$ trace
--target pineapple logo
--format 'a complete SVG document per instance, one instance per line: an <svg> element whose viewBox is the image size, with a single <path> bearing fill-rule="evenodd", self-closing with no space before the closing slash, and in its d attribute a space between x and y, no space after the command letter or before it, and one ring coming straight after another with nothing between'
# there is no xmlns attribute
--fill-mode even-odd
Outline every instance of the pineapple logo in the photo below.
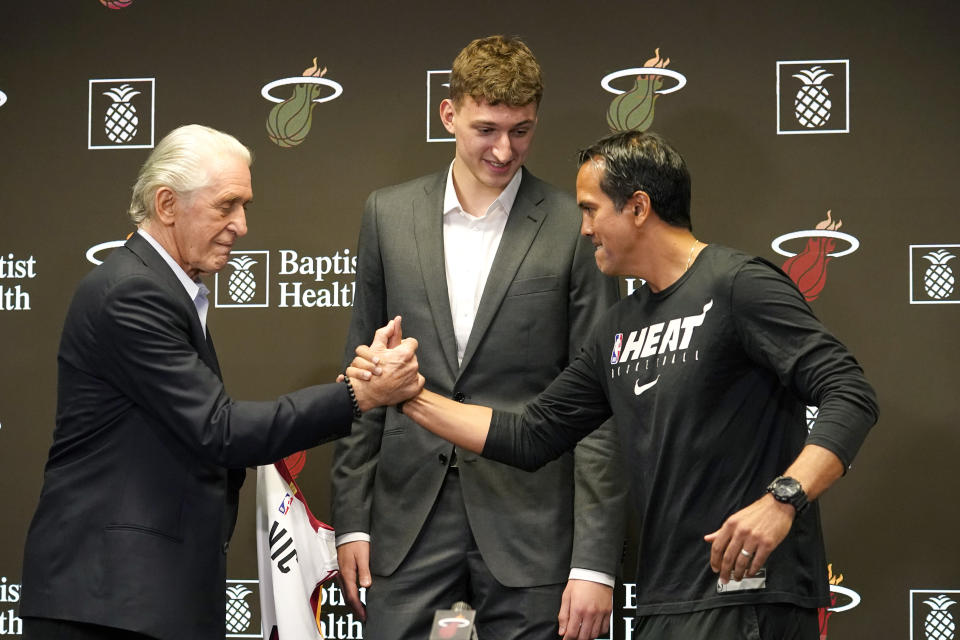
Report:
<svg viewBox="0 0 960 640"><path fill-rule="evenodd" d="M824 127L830 118L832 104L829 91L820 83L834 75L826 71L820 66L815 66L809 69L803 70L792 76L801 80L804 84L796 93L794 101L794 114L800 124L809 129Z"/></svg>
<svg viewBox="0 0 960 640"><path fill-rule="evenodd" d="M661 57L657 47L654 57L647 60L642 68L625 69L607 75L601 81L601 86L607 91L616 95L608 109L606 122L612 131L646 131L653 123L655 103L659 96L680 90L686 83L686 77L673 70L667 69L670 59ZM634 76L633 87L626 91L615 89L611 83L618 78ZM663 89L664 76L672 79L677 83L667 89Z"/></svg>
<svg viewBox="0 0 960 640"><path fill-rule="evenodd" d="M936 245L910 245L910 304L953 304L960 303L960 289L957 285L957 277L954 270L959 263L954 261L960 253L960 244L938 244Z"/></svg>
<svg viewBox="0 0 960 640"><path fill-rule="evenodd" d="M117 149L152 148L154 144L154 78L122 78L120 79L96 79L89 82L88 149Z"/></svg>
<svg viewBox="0 0 960 640"><path fill-rule="evenodd" d="M932 264L924 272L924 290L929 297L938 301L949 297L953 294L955 282L954 274L947 262L957 257L944 249L921 256Z"/></svg>
<svg viewBox="0 0 960 640"><path fill-rule="evenodd" d="M923 601L923 603L931 607L931 611L926 616L924 622L925 640L953 640L955 636L956 625L952 613L947 609L957 603L945 595L941 595Z"/></svg>
<svg viewBox="0 0 960 640"><path fill-rule="evenodd" d="M141 93L135 90L126 83L103 93L113 100L106 113L104 120L104 130L108 139L118 144L126 143L135 137L138 131L139 120L135 106L129 102L133 97Z"/></svg>
<svg viewBox="0 0 960 640"><path fill-rule="evenodd" d="M254 296L256 289L256 283L255 276L247 269L257 263L253 259L248 256L243 256L227 262L235 268L228 281L228 288L231 299L242 304L250 301Z"/></svg>
<svg viewBox="0 0 960 640"><path fill-rule="evenodd" d="M269 251L233 251L225 268L215 275L215 293L214 299L216 307L267 307L269 302L268 298L269 278ZM225 286L220 288L221 280Z"/></svg>
<svg viewBox="0 0 960 640"><path fill-rule="evenodd" d="M777 134L849 133L849 60L809 60L805 61L777 61Z"/></svg>
<svg viewBox="0 0 960 640"><path fill-rule="evenodd" d="M304 70L301 76L285 78L271 82L262 88L261 95L266 99L277 104L271 109L266 122L266 127L270 141L282 148L289 148L297 146L305 140L312 126L313 110L317 104L335 99L341 95L343 90L339 83L323 77L327 71L327 67L321 69L314 57L312 66ZM273 97L270 92L274 88L291 84L295 85L293 94L285 100ZM320 95L324 86L332 90L331 94L321 97Z"/></svg>
<svg viewBox="0 0 960 640"><path fill-rule="evenodd" d="M226 603L225 622L227 632L234 633L241 633L249 628L252 617L252 612L249 603L244 599L253 592L242 585L236 585L226 589L227 602Z"/></svg>

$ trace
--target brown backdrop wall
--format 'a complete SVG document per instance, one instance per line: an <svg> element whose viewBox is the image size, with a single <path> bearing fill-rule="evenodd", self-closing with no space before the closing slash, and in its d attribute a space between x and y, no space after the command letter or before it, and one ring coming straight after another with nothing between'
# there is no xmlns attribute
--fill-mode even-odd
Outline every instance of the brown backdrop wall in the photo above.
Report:
<svg viewBox="0 0 960 640"><path fill-rule="evenodd" d="M955 2L720 3L577 1L455 4L388 2L116 0L112 9L97 0L4 2L0 10L0 497L0 635L19 635L18 607L22 544L37 499L55 412L55 356L64 312L78 280L90 267L87 250L133 231L124 214L134 178L151 145L174 126L197 121L233 133L254 150L254 204L238 255L250 251L258 294L245 304L231 298L227 285L233 266L221 274L211 318L228 389L235 398L262 399L305 385L334 379L349 319L350 271L363 200L370 190L442 168L454 154L451 142L431 142L439 76L466 41L492 32L522 35L543 64L547 88L529 166L541 177L572 191L575 149L608 132L606 114L614 95L600 85L607 75L643 66L657 48L669 61L652 123L684 152L694 177L693 217L698 237L749 251L783 264L773 245L793 254L822 239L815 226L828 215L843 222L831 251L837 255L827 264L825 285L812 305L824 322L853 349L879 393L882 417L848 477L821 500L839 610L829 618L829 638L946 638L923 630L927 597L960 595L956 466L960 456L958 381L960 286L960 222L954 213L958 142L958 10ZM265 121L273 105L260 93L268 83L299 76L315 57L343 94L315 106L310 130L299 145L284 149L268 138ZM230 579L256 579L253 485L250 480L230 560ZM311 450L300 482L319 518L328 516L330 446ZM801 91L820 103L825 121L807 129L794 113L794 100ZM341 607L324 608L328 638L360 637ZM630 637L621 618L630 617L631 558L615 609L614 638ZM130 123L133 114L123 104L136 108L137 130L106 135L104 119ZM796 75L819 66L832 75L807 89ZM291 80L268 91L277 99L290 98L296 83ZM125 85L138 92L127 101L104 95ZM322 279L292 264L331 268ZM612 89L627 89L632 80L627 73L609 83ZM318 81L320 99L333 94L335 85Z"/></svg>

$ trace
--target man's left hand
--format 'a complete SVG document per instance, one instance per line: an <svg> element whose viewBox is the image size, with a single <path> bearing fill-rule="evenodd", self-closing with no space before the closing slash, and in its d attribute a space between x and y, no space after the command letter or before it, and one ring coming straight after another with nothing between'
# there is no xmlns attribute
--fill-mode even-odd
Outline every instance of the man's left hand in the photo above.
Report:
<svg viewBox="0 0 960 640"><path fill-rule="evenodd" d="M710 563L712 570L720 574L720 582L726 584L732 578L738 581L755 575L764 565L771 552L779 545L789 532L796 514L794 506L776 501L771 494L765 494L762 498L730 516L718 530L705 536L704 540L711 544Z"/></svg>
<svg viewBox="0 0 960 640"><path fill-rule="evenodd" d="M612 605L613 588L603 584L587 580L570 579L563 593L561 608L558 616L559 634L565 640L592 640L608 632Z"/></svg>

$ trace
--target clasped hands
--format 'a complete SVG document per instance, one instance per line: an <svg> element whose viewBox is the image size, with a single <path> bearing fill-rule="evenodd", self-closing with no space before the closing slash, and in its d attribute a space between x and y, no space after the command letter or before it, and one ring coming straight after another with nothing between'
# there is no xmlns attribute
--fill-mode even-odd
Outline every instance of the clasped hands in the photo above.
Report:
<svg viewBox="0 0 960 640"><path fill-rule="evenodd" d="M417 395L424 386L424 377L420 375L416 352L419 344L415 338L402 338L401 317L397 316L383 327L377 330L370 346L360 345L356 350L357 356L346 371L354 390L360 410L365 411L378 406L398 404ZM342 374L337 378L338 382L345 378Z"/></svg>

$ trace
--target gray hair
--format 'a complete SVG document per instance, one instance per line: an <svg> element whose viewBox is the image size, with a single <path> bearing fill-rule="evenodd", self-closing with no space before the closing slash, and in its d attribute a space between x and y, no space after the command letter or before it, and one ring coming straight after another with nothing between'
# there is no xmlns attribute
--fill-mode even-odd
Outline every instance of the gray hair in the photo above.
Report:
<svg viewBox="0 0 960 640"><path fill-rule="evenodd" d="M246 162L249 167L252 162L251 151L231 135L201 125L191 124L174 129L158 143L141 168L133 192L128 214L137 226L155 215L154 197L158 189L166 186L179 195L185 196L209 184L210 178L207 167L211 157L223 154L232 154Z"/></svg>

